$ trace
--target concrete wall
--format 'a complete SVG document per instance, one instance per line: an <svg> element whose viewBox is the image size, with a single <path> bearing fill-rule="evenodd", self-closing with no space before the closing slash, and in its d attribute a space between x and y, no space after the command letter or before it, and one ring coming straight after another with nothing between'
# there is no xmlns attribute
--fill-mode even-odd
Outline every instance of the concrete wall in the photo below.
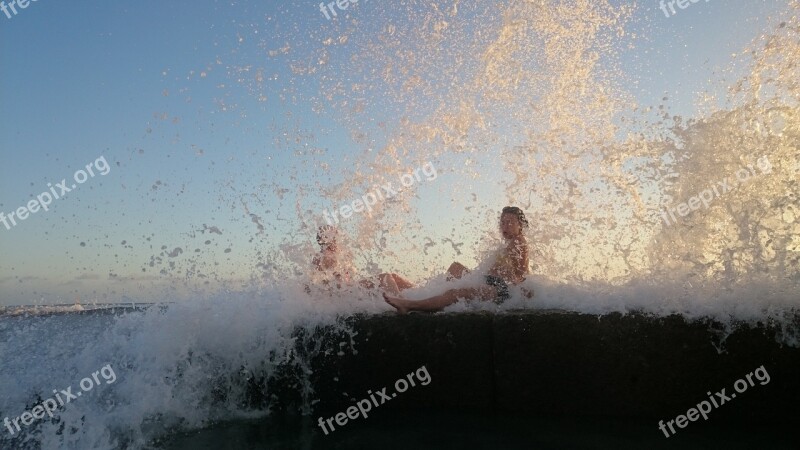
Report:
<svg viewBox="0 0 800 450"><path fill-rule="evenodd" d="M720 342L722 326L709 321L688 323L681 317L654 318L640 315L590 315L553 311L536 311L495 315L484 313L425 314L364 316L347 319L356 331L355 341L356 355L346 349L343 356L334 351L312 358L315 413L342 411L383 386L392 393L394 381L425 365L432 379L430 385L414 387L392 399L391 408L471 409L489 411L518 411L546 415L584 415L674 418L723 388L728 396L735 392L733 383L763 365L771 379L765 386L753 378L755 384L711 413L716 418L734 418L761 421L800 419L800 350L776 343L774 328L741 328L724 341L725 352L720 354L714 346ZM298 385L273 383L284 405L298 402ZM339 342L351 339L323 329L315 338L324 340L326 349L339 349Z"/></svg>

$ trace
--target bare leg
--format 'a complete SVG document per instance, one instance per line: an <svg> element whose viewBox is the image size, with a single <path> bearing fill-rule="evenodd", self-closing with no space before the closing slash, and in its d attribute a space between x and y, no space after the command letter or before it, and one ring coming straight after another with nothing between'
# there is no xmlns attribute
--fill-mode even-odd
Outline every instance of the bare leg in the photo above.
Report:
<svg viewBox="0 0 800 450"><path fill-rule="evenodd" d="M458 262L453 262L450 266L447 271L448 273L447 280L448 282L454 278L459 279L465 274L470 272L465 266Z"/></svg>
<svg viewBox="0 0 800 450"><path fill-rule="evenodd" d="M400 291L410 288L414 287L414 285L409 281L403 278L399 275L394 273L390 273L392 274L389 274L393 279Z"/></svg>
<svg viewBox="0 0 800 450"><path fill-rule="evenodd" d="M384 297L385 301L397 309L399 314L404 314L409 311L438 311L458 301L459 298L472 299L491 300L495 298L497 294L495 289L486 285L485 287L473 288L452 289L447 291L440 295L421 300L410 300L399 297L390 296L384 293Z"/></svg>
<svg viewBox="0 0 800 450"><path fill-rule="evenodd" d="M400 288L395 280L393 274L383 273L378 276L379 280L379 285L384 291L396 296L400 294Z"/></svg>
<svg viewBox="0 0 800 450"><path fill-rule="evenodd" d="M415 286L411 282L403 278L399 275L395 273L381 273L378 277L380 287L386 291L393 295L398 295L403 290L410 288Z"/></svg>

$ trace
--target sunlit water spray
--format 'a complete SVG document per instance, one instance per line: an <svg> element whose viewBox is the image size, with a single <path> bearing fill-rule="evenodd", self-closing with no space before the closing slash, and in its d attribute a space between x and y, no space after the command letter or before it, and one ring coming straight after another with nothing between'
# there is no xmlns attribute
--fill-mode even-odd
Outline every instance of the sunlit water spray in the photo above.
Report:
<svg viewBox="0 0 800 450"><path fill-rule="evenodd" d="M556 296L540 295L534 304L596 312L639 310L753 320L776 308L787 310L798 306L799 259L798 196L798 134L797 1L787 3L787 22L773 22L768 30L735 56L733 68L715 76L701 100L705 114L690 120L670 114L669 97L656 105L637 105L625 88L629 76L620 69L620 53L641 39L628 31L633 9L606 1L575 1L567 2L512 2L500 5L411 2L369 10L369 21L354 10L344 19L321 30L321 45L299 55L284 55L297 77L319 84L318 110L331 112L363 151L348 169L346 180L317 192L334 204L358 196L374 185L397 179L404 171L425 161L435 161L441 173L438 188L417 190L419 201L410 193L346 224L356 257L376 264L365 266L372 272L414 265L426 268L422 278L438 276L463 249L476 265L497 245L497 211L507 204L520 205L531 218L532 272L541 292L553 286ZM740 181L729 189L721 187L709 204L698 208L693 200L690 214L668 212L726 180ZM450 212L433 223L444 222L448 231L426 229L418 212L428 203L447 206ZM298 219L311 234L320 209L310 197L298 209ZM374 124L388 112L397 118L394 122ZM728 86L728 94L718 97L719 86ZM506 194L499 202L494 192Z"/></svg>

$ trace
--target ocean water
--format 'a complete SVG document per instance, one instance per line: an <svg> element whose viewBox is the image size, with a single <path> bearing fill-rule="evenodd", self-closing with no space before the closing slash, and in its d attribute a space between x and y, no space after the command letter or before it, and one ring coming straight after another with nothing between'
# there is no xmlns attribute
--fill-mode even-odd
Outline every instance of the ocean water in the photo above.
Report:
<svg viewBox="0 0 800 450"><path fill-rule="evenodd" d="M524 448L524 442L540 443L543 448L600 448L604 445L634 445L653 438L653 421L627 424L623 434L610 431L624 426L618 423L607 429L598 426L595 419L566 418L561 420L534 418L530 429L522 417L485 419L476 414L444 412L425 420L416 413L391 410L333 436L322 436L311 421L316 397L310 381L310 359L319 352L342 354L359 352L356 337L343 319L356 313L387 314L385 304L375 293L359 292L322 297L277 293L230 293L224 298L213 298L187 303L104 307L78 312L17 313L0 316L0 351L4 355L0 373L0 418L19 416L69 386L85 394L55 409L53 418L39 419L12 436L6 428L0 436L1 448L370 448L414 442L414 436L431 436L431 428L440 429L441 437L424 443L423 448L434 448L437 442L464 442L467 425L489 420L493 425L474 439L486 444L501 438L512 448ZM268 378L286 364L296 369L297 387L303 402L297 410L271 415ZM582 308L541 290L542 303L517 297L502 305L470 302L457 303L449 311L488 310L499 315L510 309L540 308L559 303L561 310ZM763 438L785 449L785 432L772 436L770 432L786 430L776 423L774 430L752 431L744 441L735 437L741 430L708 429L690 433L692 445L730 435L731 448L746 448L744 443ZM325 326L333 327L348 338L327 349L309 333L296 334L296 327L311 330ZM644 308L623 299L606 298L606 308L599 308L597 295L583 299L597 313ZM730 332L740 324L769 320L774 325L784 319L775 310L726 322ZM82 390L80 382L105 366L114 370L113 383L108 370L90 390ZM783 336L787 345L797 346L797 326L786 317ZM404 427L403 440L390 433L392 427ZM253 388L266 395L254 403ZM566 291L565 296L575 301L577 294ZM309 352L299 355L298 344ZM700 319L705 309L693 312Z"/></svg>

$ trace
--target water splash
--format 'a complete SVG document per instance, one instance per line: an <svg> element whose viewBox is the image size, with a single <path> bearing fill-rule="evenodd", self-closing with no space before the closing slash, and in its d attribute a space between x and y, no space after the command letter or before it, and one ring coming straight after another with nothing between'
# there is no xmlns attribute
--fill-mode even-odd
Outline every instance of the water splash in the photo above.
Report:
<svg viewBox="0 0 800 450"><path fill-rule="evenodd" d="M739 68L724 71L700 97L706 115L689 119L669 114L669 98L659 105L637 105L624 87L628 76L620 67L620 53L644 38L630 31L635 7L607 1L516 1L488 6L453 2L406 2L371 10L368 22L354 12L337 23L326 23L320 34L329 37L286 52L270 63L288 63L299 80L317 85L313 101L321 113L330 112L362 150L352 161L342 182L308 189L296 202L297 220L310 235L322 210L313 193L336 204L355 198L377 184L396 179L406 170L431 159L444 175L439 188L408 193L369 215L359 215L343 226L351 233L355 257L372 269L414 263L427 269L422 278L436 276L448 262L431 263L429 259L445 255L448 242L466 247L476 260L489 249L479 242L495 227L497 209L506 204L520 204L532 217L530 240L535 246L534 271L549 280L576 285L600 282L614 287L647 284L674 285L698 299L717 291L764 285L758 296L795 305L798 279L797 120L797 1L788 2L785 22L776 23L734 58ZM667 228L661 219L662 211L701 193L710 183L732 176L761 158L768 158L774 169ZM447 207L456 221L452 231L428 231L416 212L428 202ZM724 99L715 94L717 87L738 74ZM374 124L390 110L397 120ZM502 203L482 190L505 194ZM323 168L327 156L307 162Z"/></svg>

